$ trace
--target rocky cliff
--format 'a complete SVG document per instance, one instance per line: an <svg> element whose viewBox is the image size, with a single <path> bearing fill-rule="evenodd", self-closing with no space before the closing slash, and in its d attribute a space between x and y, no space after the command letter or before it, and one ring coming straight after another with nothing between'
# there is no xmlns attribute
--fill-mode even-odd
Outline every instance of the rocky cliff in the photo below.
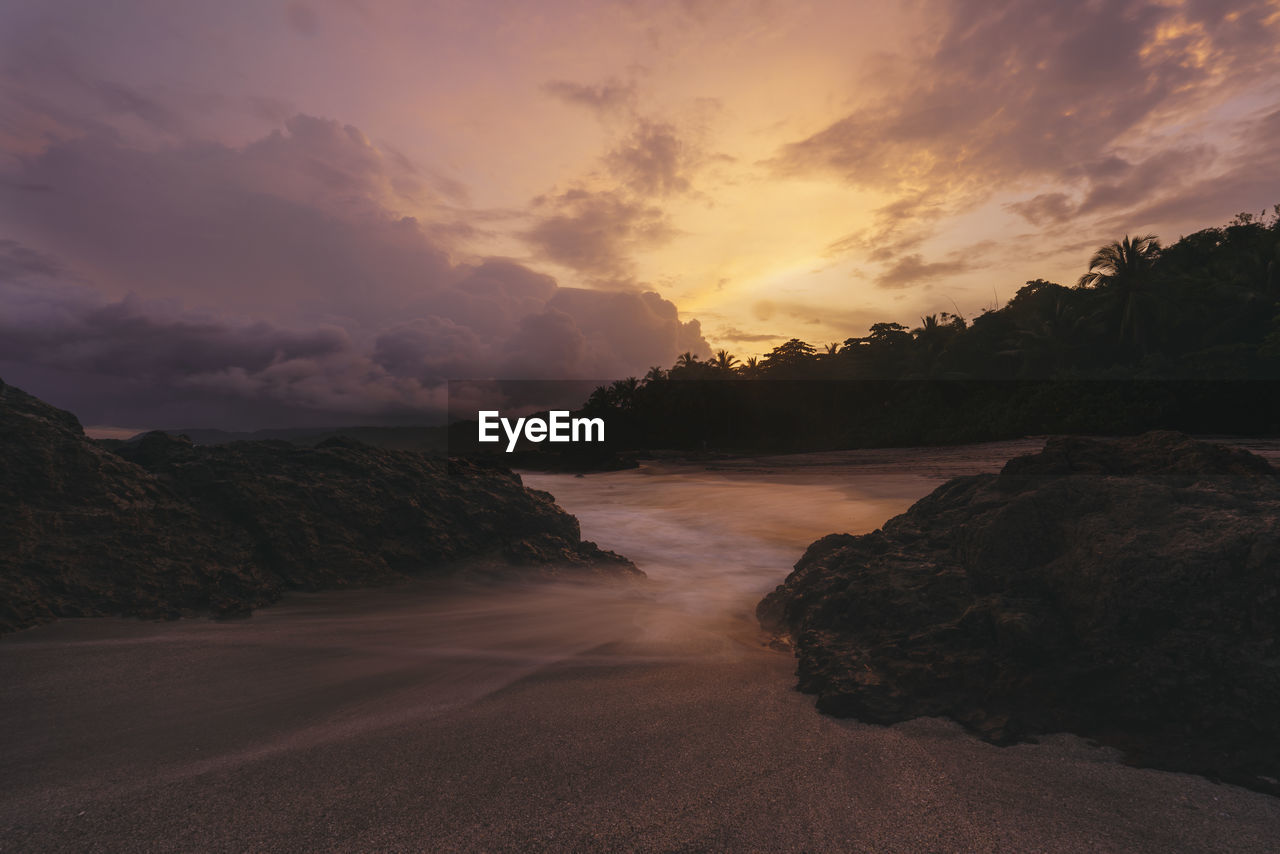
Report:
<svg viewBox="0 0 1280 854"><path fill-rule="evenodd" d="M548 494L526 489L510 470L371 447L339 438L309 449L282 442L247 442L199 448L184 439L156 433L112 453L86 437L76 417L0 381L0 633L61 617L121 614L156 617L198 612L232 615L275 600L283 591L365 585L431 573L512 574L531 577L642 575L628 560L580 539L577 520L557 507Z"/></svg>
<svg viewBox="0 0 1280 854"><path fill-rule="evenodd" d="M1136 763L1206 774L1280 795L1280 474L1260 457L1166 432L1125 440L1053 439L1041 453L1009 461L999 474L953 479L872 534L827 536L811 545L786 581L758 605L761 624L792 639L798 658L799 685L828 713L884 724L919 716L949 716L999 744L1047 732L1071 731L1119 747Z"/></svg>

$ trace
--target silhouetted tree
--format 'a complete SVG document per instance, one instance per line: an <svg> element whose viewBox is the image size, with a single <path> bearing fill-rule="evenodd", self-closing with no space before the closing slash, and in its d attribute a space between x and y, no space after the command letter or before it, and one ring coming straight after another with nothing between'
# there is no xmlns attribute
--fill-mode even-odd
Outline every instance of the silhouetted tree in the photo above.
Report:
<svg viewBox="0 0 1280 854"><path fill-rule="evenodd" d="M795 338L742 363L723 349L707 362L686 351L667 372L655 366L642 383L629 379L593 391L588 405L624 415L622 435L641 437L654 446L704 447L704 443L762 443L767 447L825 447L862 442L966 441L1030 432L1071 431L1086 425L1117 431L1155 422L1172 405L1182 405L1167 385L1125 387L1124 394L1106 397L1088 389L1107 386L1076 380L1280 378L1280 208L1271 216L1240 215L1226 226L1198 231L1163 249L1153 235L1123 239L1097 249L1075 289L1041 279L1030 280L1005 305L984 311L972 320L945 312L924 315L914 330L890 321L871 324L868 334L818 349ZM1023 383L777 383L719 382L729 378L783 380L1063 380L1048 392L1038 383L1023 398L990 391L996 388L1023 388Z"/></svg>
<svg viewBox="0 0 1280 854"><path fill-rule="evenodd" d="M812 362L816 351L814 347L798 339L793 338L783 344L779 345L763 358L762 369L767 376L779 378L791 378L808 373L807 369Z"/></svg>
<svg viewBox="0 0 1280 854"><path fill-rule="evenodd" d="M620 409L627 410L633 408L636 402L636 398L641 382L635 377L630 377L615 381L610 388L610 396L613 406Z"/></svg>
<svg viewBox="0 0 1280 854"><path fill-rule="evenodd" d="M731 372L738 361L736 357L730 354L725 349L721 349L716 352L711 362L716 368L726 373Z"/></svg>
<svg viewBox="0 0 1280 854"><path fill-rule="evenodd" d="M1152 270L1161 250L1155 235L1146 235L1131 240L1127 234L1123 239L1100 247L1090 259L1088 272L1081 276L1078 283L1080 287L1095 287L1108 293L1108 304L1104 310L1116 327L1118 343L1133 345L1140 353L1145 351L1146 331L1149 313L1153 311Z"/></svg>

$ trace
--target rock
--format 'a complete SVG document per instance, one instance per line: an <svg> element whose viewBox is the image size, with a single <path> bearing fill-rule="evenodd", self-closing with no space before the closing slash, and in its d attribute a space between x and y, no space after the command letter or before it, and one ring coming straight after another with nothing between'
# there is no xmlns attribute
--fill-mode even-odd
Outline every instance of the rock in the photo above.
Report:
<svg viewBox="0 0 1280 854"><path fill-rule="evenodd" d="M0 578L0 631L12 630L64 616L90 616L126 612L147 617L166 617L197 609L218 614L231 613L277 598L279 581L251 561L249 549L237 530L216 520L206 519L153 475L88 441L74 415L50 406L12 386L0 383Z"/></svg>
<svg viewBox="0 0 1280 854"><path fill-rule="evenodd" d="M518 476L506 469L369 446L341 437L310 448L277 441L236 442L226 446L195 446L185 438L155 432L109 451L86 437L76 417L0 381L0 595L0 633L66 616L129 615L166 618L188 613L239 614L273 601L288 589L318 589L383 583L420 575L449 573L518 574L522 577L642 577L630 561L581 540L577 520L556 506L549 495L524 489Z"/></svg>
<svg viewBox="0 0 1280 854"><path fill-rule="evenodd" d="M953 479L872 534L832 535L812 543L787 580L757 606L760 623L794 643L800 689L815 694L820 711L884 724L921 716L950 716L993 742L1004 744L1042 733L1071 732L1119 747L1136 763L1203 774L1280 795L1280 472L1253 454L1162 432L1116 441L1052 438L1041 453L1011 460L1000 473Z"/></svg>

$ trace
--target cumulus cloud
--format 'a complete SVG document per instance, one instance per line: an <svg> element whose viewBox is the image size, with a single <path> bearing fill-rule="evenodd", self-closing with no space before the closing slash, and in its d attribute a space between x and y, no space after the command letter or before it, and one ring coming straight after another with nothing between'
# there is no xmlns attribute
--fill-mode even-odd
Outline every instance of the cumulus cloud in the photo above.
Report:
<svg viewBox="0 0 1280 854"><path fill-rule="evenodd" d="M536 379L548 379L572 375L573 368L582 363L586 352L586 338L578 328L572 317L560 310L549 307L537 314L528 315L521 319L517 333L506 342L509 363L525 376Z"/></svg>
<svg viewBox="0 0 1280 854"><path fill-rule="evenodd" d="M651 364L669 364L682 349L706 349L696 322L682 322L674 305L654 294L577 291L507 258L456 261L458 229L437 189L405 159L374 144L354 127L308 116L293 116L284 129L239 148L199 141L147 149L129 144L110 132L87 130L22 161L18 173L0 192L22 216L2 223L24 239L0 241L0 364L12 383L25 376L48 385L60 402L96 422L119 408L103 402L96 389L115 387L133 403L132 423L193 423L172 420L187 412L212 426L253 427L269 420L405 420L441 409L443 381L458 377L604 378L642 372ZM660 239L662 217L625 201L564 199L571 217L598 218L600 242L577 249L557 239L553 223L545 233L551 251L598 258L608 255L610 239L624 243ZM200 401L223 401L214 417ZM623 231L610 235L610 220Z"/></svg>
<svg viewBox="0 0 1280 854"><path fill-rule="evenodd" d="M700 356L709 355L710 349L702 334L700 322L695 319L681 322L675 304L654 292L602 291L561 287L547 305L569 315L584 332L588 362L609 368L605 375L635 374L644 370L638 366L668 365L670 361L659 354L691 351Z"/></svg>

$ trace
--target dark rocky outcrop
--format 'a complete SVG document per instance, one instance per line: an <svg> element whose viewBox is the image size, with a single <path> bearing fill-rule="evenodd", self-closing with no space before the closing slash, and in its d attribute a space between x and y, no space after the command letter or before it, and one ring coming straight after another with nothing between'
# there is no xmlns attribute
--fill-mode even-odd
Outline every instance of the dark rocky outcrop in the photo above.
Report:
<svg viewBox="0 0 1280 854"><path fill-rule="evenodd" d="M760 603L757 613L764 626L790 638L798 656L799 685L829 714L885 724L919 716L949 716L999 744L1040 733L1073 732L1119 747L1136 763L1200 773L1280 795L1280 473L1259 457L1165 432L1117 441L1068 438L1050 440L1042 453L1010 460L999 474L953 479L870 535L830 535L812 544L784 583Z"/></svg>
<svg viewBox="0 0 1280 854"><path fill-rule="evenodd" d="M0 633L62 617L119 614L159 617L195 612L235 614L272 601L287 589L315 589L376 584L429 573L518 574L522 577L642 575L628 560L581 540L577 520L557 507L548 494L524 488L516 474L501 468L371 447L349 439L332 439L312 448L268 440L198 448L184 438L157 433L110 451L86 437L76 417L0 381Z"/></svg>

